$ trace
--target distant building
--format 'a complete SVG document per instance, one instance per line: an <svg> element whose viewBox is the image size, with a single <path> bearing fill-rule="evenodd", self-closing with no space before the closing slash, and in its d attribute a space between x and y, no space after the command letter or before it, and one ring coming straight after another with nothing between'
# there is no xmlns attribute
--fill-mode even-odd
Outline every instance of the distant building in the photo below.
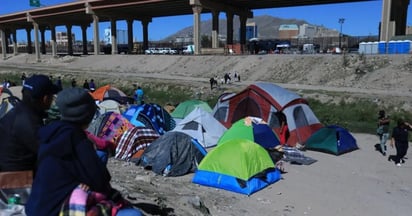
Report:
<svg viewBox="0 0 412 216"><path fill-rule="evenodd" d="M306 23L299 26L299 33L298 37L301 38L314 38L316 35L317 31L317 27L312 25L306 24Z"/></svg>
<svg viewBox="0 0 412 216"><path fill-rule="evenodd" d="M299 27L295 24L281 24L279 28L279 39L285 39L296 38L299 34Z"/></svg>
<svg viewBox="0 0 412 216"><path fill-rule="evenodd" d="M116 32L116 38L117 44L127 44L128 42L127 34L127 30L119 30L119 28ZM112 28L106 28L104 31L104 42L107 44L112 44L111 29Z"/></svg>
<svg viewBox="0 0 412 216"><path fill-rule="evenodd" d="M405 34L408 35L412 35L412 26L408 26L407 25Z"/></svg>
<svg viewBox="0 0 412 216"><path fill-rule="evenodd" d="M67 32L56 32L56 43L59 45L67 45L68 43L68 37ZM77 40L75 40L75 35L76 34L72 33L72 40L73 42Z"/></svg>
<svg viewBox="0 0 412 216"><path fill-rule="evenodd" d="M187 35L189 36L184 36L176 37L175 39L175 43L180 43L184 44L193 43L193 36Z"/></svg>
<svg viewBox="0 0 412 216"><path fill-rule="evenodd" d="M246 26L246 40L248 41L252 38L257 38L258 36L258 27L255 22L250 22L252 23L247 23Z"/></svg>

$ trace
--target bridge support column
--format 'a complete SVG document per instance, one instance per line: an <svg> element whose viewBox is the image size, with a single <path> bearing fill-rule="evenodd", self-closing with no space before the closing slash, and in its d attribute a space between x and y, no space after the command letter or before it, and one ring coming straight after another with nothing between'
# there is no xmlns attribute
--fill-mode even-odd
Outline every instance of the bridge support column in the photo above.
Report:
<svg viewBox="0 0 412 216"><path fill-rule="evenodd" d="M218 48L219 46L219 11L215 10L212 10L212 48Z"/></svg>
<svg viewBox="0 0 412 216"><path fill-rule="evenodd" d="M92 16L93 18L93 25L94 31L93 29L94 35L94 55L99 55L100 51L100 47L99 30L99 18L98 16L93 14Z"/></svg>
<svg viewBox="0 0 412 216"><path fill-rule="evenodd" d="M117 54L118 50L117 49L117 24L115 19L111 19L110 21L111 25L111 46L112 48L111 53L112 55Z"/></svg>
<svg viewBox="0 0 412 216"><path fill-rule="evenodd" d="M56 34L56 30L54 25L50 26L50 28L51 40L50 40L52 51L52 57L56 58L57 56L57 49Z"/></svg>
<svg viewBox="0 0 412 216"><path fill-rule="evenodd" d="M128 52L131 53L133 49L133 24L134 20L132 19L128 19L126 20L127 24L127 28L128 40Z"/></svg>
<svg viewBox="0 0 412 216"><path fill-rule="evenodd" d="M6 45L6 34L4 29L0 29L1 38L1 42L2 52L3 60L6 60L7 56Z"/></svg>
<svg viewBox="0 0 412 216"><path fill-rule="evenodd" d="M33 50L32 52L32 45L31 32L31 28L29 27L26 28L27 40L27 52L28 54L32 54Z"/></svg>
<svg viewBox="0 0 412 216"><path fill-rule="evenodd" d="M82 26L81 24L82 36L82 54L84 55L88 55L88 50L87 33L87 29L89 25L85 24L83 24Z"/></svg>
<svg viewBox="0 0 412 216"><path fill-rule="evenodd" d="M200 33L201 29L200 28L201 19L200 15L202 10L202 7L199 5L194 5L192 6L193 14L193 31L194 49L194 54L197 55L201 54L201 48Z"/></svg>
<svg viewBox="0 0 412 216"><path fill-rule="evenodd" d="M226 12L227 22L227 45L232 45L233 43L233 20L234 16L233 12Z"/></svg>

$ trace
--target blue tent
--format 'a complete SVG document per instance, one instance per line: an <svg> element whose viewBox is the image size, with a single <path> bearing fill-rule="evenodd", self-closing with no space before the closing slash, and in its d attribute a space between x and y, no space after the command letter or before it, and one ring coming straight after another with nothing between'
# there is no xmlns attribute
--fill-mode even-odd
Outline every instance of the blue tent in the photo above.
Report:
<svg viewBox="0 0 412 216"><path fill-rule="evenodd" d="M161 135L173 129L176 124L174 120L167 111L163 109L160 105L151 103L152 104L133 105L128 108L122 115L127 119L128 119L130 123L137 127L147 127L152 129L156 131Z"/></svg>
<svg viewBox="0 0 412 216"><path fill-rule="evenodd" d="M276 168L268 152L261 146L247 139L230 139L225 142L220 144L206 155L199 165L197 170L191 182L202 185L219 188L243 194L249 195L260 190L273 183L279 180L281 177L280 171Z"/></svg>
<svg viewBox="0 0 412 216"><path fill-rule="evenodd" d="M320 129L316 132L306 141L305 145L305 149L310 150L315 150L334 154L338 155L358 149L357 143L355 138L349 133L349 131L342 127L337 125L330 125Z"/></svg>

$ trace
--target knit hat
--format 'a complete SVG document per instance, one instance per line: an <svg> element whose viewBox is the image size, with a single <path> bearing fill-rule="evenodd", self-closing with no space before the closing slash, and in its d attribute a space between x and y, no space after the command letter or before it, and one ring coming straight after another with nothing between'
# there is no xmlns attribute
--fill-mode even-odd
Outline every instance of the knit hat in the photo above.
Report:
<svg viewBox="0 0 412 216"><path fill-rule="evenodd" d="M87 124L91 122L96 112L97 108L95 101L89 93L85 89L79 88L66 88L58 93L56 100L56 104L60 111L61 115L61 120L69 121L80 124Z"/></svg>
<svg viewBox="0 0 412 216"><path fill-rule="evenodd" d="M38 99L42 97L42 96L56 94L58 91L58 87L52 83L48 76L42 75L32 75L32 76L26 79L22 88L24 92L25 91L30 91L33 98L37 98Z"/></svg>

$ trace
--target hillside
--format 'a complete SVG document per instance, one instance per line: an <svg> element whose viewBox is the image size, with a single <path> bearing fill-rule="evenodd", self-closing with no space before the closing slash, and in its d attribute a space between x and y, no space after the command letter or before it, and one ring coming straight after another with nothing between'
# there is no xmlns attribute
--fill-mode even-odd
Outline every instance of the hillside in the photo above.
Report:
<svg viewBox="0 0 412 216"><path fill-rule="evenodd" d="M258 27L258 34L259 38L276 38L280 32L278 30L281 24L294 24L301 25L308 22L303 20L291 19L284 19L267 15L257 16L251 19L246 20L248 23L255 22ZM162 40L167 41L173 40L177 37L184 37L192 34L193 30L193 26L191 26L178 31ZM212 28L212 19L208 20L203 20L200 27L202 35L206 35L211 36ZM226 19L219 19L219 34L226 35ZM239 38L239 32L236 30L240 28L240 23L237 17L234 20L234 38Z"/></svg>
<svg viewBox="0 0 412 216"><path fill-rule="evenodd" d="M325 102L338 102L342 100L354 100L360 98L364 98L382 105L395 104L401 108L407 109L412 108L412 100L410 96L412 92L412 58L408 55L379 55L367 56L354 54L340 55L243 55L217 56L185 56L119 55L109 56L105 55L76 57L70 56L55 59L44 55L41 63L36 63L34 55L21 54L0 61L0 73L18 73L24 71L28 73L45 73L68 80L74 78L80 80L93 78L99 83L112 83L119 87L128 87L137 82L157 88L163 89L164 86L175 85L187 88L192 92L201 93L205 96L212 95L219 95L226 91L238 91L257 81L264 81L273 82L290 89L294 89L307 97L313 97ZM235 73L241 74L241 82L235 82L229 85L222 85L220 89L209 90L209 78L217 76L221 78L226 73Z"/></svg>

